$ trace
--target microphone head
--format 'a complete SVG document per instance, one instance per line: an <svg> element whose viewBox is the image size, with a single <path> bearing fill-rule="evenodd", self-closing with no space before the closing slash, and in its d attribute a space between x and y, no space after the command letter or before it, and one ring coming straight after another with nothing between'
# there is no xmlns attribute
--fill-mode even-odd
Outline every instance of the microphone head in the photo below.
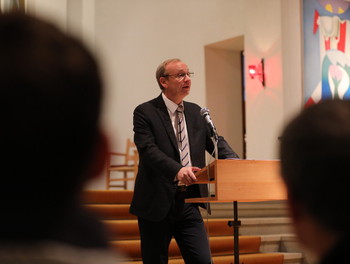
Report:
<svg viewBox="0 0 350 264"><path fill-rule="evenodd" d="M208 113L209 115L209 109L207 108L203 108L200 110L200 114L203 116L207 115Z"/></svg>

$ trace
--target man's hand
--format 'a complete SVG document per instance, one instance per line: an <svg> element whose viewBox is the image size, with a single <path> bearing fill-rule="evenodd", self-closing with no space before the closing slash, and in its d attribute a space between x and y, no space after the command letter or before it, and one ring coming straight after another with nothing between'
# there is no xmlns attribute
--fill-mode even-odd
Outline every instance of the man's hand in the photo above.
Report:
<svg viewBox="0 0 350 264"><path fill-rule="evenodd" d="M197 180L196 175L195 177L194 172L201 170L200 168L196 167L184 167L180 169L177 175L177 179L182 183L186 185L190 185L196 182Z"/></svg>

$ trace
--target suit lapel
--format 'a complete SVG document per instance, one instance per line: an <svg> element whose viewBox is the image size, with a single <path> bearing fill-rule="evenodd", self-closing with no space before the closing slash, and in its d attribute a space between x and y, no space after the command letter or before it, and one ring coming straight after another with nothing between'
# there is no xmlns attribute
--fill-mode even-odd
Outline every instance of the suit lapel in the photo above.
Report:
<svg viewBox="0 0 350 264"><path fill-rule="evenodd" d="M172 144L175 149L178 150L178 146L176 138L174 131L169 115L168 111L162 97L162 95L160 95L160 96L156 98L156 108L160 118L166 130Z"/></svg>
<svg viewBox="0 0 350 264"><path fill-rule="evenodd" d="M196 130L194 126L195 125L196 113L191 109L191 105L185 102L184 103L184 110L186 122L188 137L190 148L190 149L194 149L196 147L194 146L193 145L193 140L192 140L195 136L195 132Z"/></svg>

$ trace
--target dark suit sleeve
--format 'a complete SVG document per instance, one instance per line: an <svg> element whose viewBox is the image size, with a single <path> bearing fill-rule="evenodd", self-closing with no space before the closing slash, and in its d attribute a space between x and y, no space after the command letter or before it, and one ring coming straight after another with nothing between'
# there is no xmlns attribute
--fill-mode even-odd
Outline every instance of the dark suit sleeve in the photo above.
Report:
<svg viewBox="0 0 350 264"><path fill-rule="evenodd" d="M206 122L204 118L200 114L201 109L198 105L191 103L186 103L185 108L186 120L189 120L189 123L187 123L187 127L190 134L189 135L190 139L195 142L191 147L191 152L192 164L199 167L203 167L205 165L204 154L205 150L214 157L215 157L213 140L212 142L211 137L211 133L209 127ZM233 150L222 136L218 136L218 159L236 159L240 157L236 154ZM201 157L198 159L196 158Z"/></svg>
<svg viewBox="0 0 350 264"><path fill-rule="evenodd" d="M221 159L238 159L239 157L233 150L222 136L219 136L218 139L218 158Z"/></svg>
<svg viewBox="0 0 350 264"><path fill-rule="evenodd" d="M218 136L218 159L238 159L239 157L230 146L222 136ZM214 146L213 142L210 137L210 133L208 129L207 138L207 151L214 157L215 157Z"/></svg>

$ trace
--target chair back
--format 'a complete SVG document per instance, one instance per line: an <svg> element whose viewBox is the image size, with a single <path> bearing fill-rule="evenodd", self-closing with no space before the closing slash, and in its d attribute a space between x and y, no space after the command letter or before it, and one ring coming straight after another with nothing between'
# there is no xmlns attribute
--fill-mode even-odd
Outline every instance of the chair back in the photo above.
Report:
<svg viewBox="0 0 350 264"><path fill-rule="evenodd" d="M128 138L126 144L126 148L125 153L115 152L110 152L106 164L106 188L107 190L113 187L122 187L123 189L127 189L127 181L134 181L136 177L138 169L138 160L139 158L137 149L135 143ZM120 163L115 163L112 161L112 157L118 158L119 156L120 158L124 157L124 161ZM113 172L117 172L122 173L122 177L112 177L111 174ZM128 172L133 173L133 177L128 177ZM115 184L115 182L122 182L119 184Z"/></svg>
<svg viewBox="0 0 350 264"><path fill-rule="evenodd" d="M125 156L125 165L132 165L137 164L138 160L138 154L136 146L134 142L129 138L127 140Z"/></svg>

